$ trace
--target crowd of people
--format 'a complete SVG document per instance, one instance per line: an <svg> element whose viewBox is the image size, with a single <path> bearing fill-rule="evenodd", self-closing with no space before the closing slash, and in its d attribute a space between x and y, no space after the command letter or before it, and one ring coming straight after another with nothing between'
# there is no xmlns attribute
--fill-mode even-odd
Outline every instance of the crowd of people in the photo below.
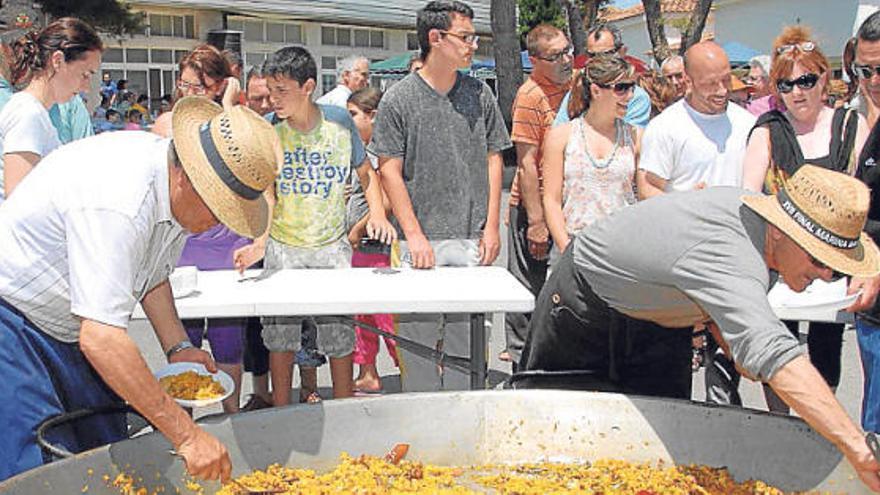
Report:
<svg viewBox="0 0 880 495"><path fill-rule="evenodd" d="M149 99L103 74L100 103L90 116L82 97L100 66L103 43L94 29L76 18L62 18L0 50L0 136L3 188L0 231L0 393L11 399L0 404L0 445L9 453L0 464L0 480L49 461L36 444L33 429L51 415L127 401L169 439L195 476L228 479L229 455L160 389L126 330L136 302L141 304L169 361L197 361L232 376L236 391L222 403L226 413L290 405L294 366L301 375L300 403L318 403L317 371L328 362L334 400L384 390L375 364L380 342L370 326L452 354L468 354L468 317L454 314L362 315L354 329L340 316L178 319L167 278L175 266L217 269L490 266L501 253L501 222L508 223L508 270L537 297L533 314L506 314L504 359L513 365L510 386L604 390L689 399L694 364L705 364L707 401L739 406L739 374L764 382L771 411L794 411L842 450L869 488L880 492L880 466L864 442L863 430L880 431L880 310L874 306L880 285L878 170L880 147L880 12L867 18L848 47L820 47L806 26L784 27L767 55L754 57L738 76L720 45L704 40L652 69L628 54L620 32L611 24L589 26L585 57L579 58L565 32L545 23L530 29L525 42L533 69L516 94L509 132L490 86L466 73L478 45L471 7L457 0L434 0L417 12L419 50L408 75L385 92L369 86L369 61L356 53L339 62L338 86L316 99L318 73L314 57L303 47L284 47L245 73L237 54L205 43L180 59L176 91L151 112ZM848 418L832 394L841 374L842 323L812 323L803 355L796 322L779 322L765 296L779 278L794 290L848 275L850 292L862 291L853 306L865 380L861 428ZM384 339L394 364L405 368L410 391L466 388L468 380L411 355ZM56 434L52 440L76 452L124 437L124 416L106 414ZM502 209L502 151L515 146L517 169L507 208ZM843 51L850 84L834 81L825 51ZM252 373L254 393L242 407L241 382L244 371Z"/></svg>

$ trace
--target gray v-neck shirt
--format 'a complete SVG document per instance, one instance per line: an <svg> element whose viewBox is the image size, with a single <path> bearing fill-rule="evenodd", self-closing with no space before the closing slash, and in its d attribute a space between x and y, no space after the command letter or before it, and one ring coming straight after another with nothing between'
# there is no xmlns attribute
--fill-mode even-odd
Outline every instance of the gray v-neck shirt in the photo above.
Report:
<svg viewBox="0 0 880 495"><path fill-rule="evenodd" d="M754 378L766 381L782 366L802 353L797 341L773 312L765 295L777 276L768 270L764 257L766 221L746 206L740 199L747 191L730 187L717 187L704 190L662 195L621 210L582 231L573 242L575 266L587 280L594 292L616 310L638 319L649 320L668 327L682 327L711 319L717 324L738 365Z"/></svg>

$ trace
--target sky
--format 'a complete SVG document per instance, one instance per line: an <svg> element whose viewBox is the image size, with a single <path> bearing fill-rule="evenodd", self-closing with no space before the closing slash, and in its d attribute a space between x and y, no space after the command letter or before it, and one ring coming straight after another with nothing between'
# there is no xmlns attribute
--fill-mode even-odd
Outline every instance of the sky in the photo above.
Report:
<svg viewBox="0 0 880 495"><path fill-rule="evenodd" d="M640 3L640 0L611 0L610 5L618 8L623 9L631 7Z"/></svg>

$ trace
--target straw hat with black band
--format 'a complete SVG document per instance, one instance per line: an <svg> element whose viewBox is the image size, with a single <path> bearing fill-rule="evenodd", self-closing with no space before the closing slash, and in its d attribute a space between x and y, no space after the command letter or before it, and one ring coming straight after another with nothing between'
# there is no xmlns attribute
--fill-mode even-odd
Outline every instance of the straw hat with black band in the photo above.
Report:
<svg viewBox="0 0 880 495"><path fill-rule="evenodd" d="M246 106L237 105L225 110L205 97L184 97L174 106L172 120L174 145L182 166L195 190L215 216L225 225L240 235L253 238L265 233L268 217L268 207L262 193L274 183L280 148L277 135L271 124Z"/></svg>
<svg viewBox="0 0 880 495"><path fill-rule="evenodd" d="M748 195L741 197L745 204L788 236L815 259L837 272L857 277L872 277L880 273L880 252L868 235L863 232L870 203L869 189L859 180L837 172L811 165L803 165L785 183L775 196Z"/></svg>

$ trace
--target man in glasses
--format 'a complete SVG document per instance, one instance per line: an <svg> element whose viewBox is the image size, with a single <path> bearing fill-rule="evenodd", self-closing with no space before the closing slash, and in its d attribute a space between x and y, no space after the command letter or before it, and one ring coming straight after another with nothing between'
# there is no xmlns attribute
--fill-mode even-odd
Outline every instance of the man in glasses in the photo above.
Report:
<svg viewBox="0 0 880 495"><path fill-rule="evenodd" d="M400 242L401 260L418 269L445 266L491 265L500 253L500 216L502 165L501 151L510 147L510 140L496 99L486 84L459 71L470 66L479 40L473 22L473 10L461 1L441 0L428 2L417 14L417 33L424 66L390 88L379 104L370 150L378 157L383 186L405 240ZM399 315L399 335L432 346L443 346L445 352L456 355L467 354L469 346L468 318L455 315ZM401 349L401 367L407 370L401 387L408 391L468 388L469 379L467 375L448 370L444 373L433 363Z"/></svg>
<svg viewBox="0 0 880 495"><path fill-rule="evenodd" d="M633 57L626 56L627 48L623 42L620 30L614 24L596 23L589 31L586 44L587 57L593 57L599 55L618 55L624 58L635 67L637 75L645 70L643 62ZM646 91L637 85L634 89L633 95L628 104L624 120L628 124L644 128L648 123L651 113L651 102L650 97ZM553 125L555 126L569 122L570 118L567 109L571 93L567 93L562 102ZM587 61L579 56L575 63L575 67L583 67Z"/></svg>
<svg viewBox="0 0 880 495"><path fill-rule="evenodd" d="M345 109L348 99L352 93L361 89L369 85L369 60L365 57L361 55L352 55L340 61L338 69L338 83L336 87L316 100L316 103L326 105L336 106Z"/></svg>
<svg viewBox="0 0 880 495"><path fill-rule="evenodd" d="M751 100L745 108L751 113L757 117L770 110L782 110L785 108L775 95L772 94L770 86L770 72L771 60L769 55L758 55L750 59L749 64L749 71L747 77L743 80L752 90Z"/></svg>
<svg viewBox="0 0 880 495"><path fill-rule="evenodd" d="M533 70L529 77L519 89L513 105L511 137L516 146L518 170L511 187L509 217L508 270L537 296L546 278L547 258L550 246L548 229L544 221L541 190L541 155L543 138L551 126L564 96L570 88L573 56L573 47L563 32L554 26L542 24L532 29L526 37L526 44ZM528 314L506 313L505 318L506 339L508 359L518 363L528 324Z"/></svg>
<svg viewBox="0 0 880 495"><path fill-rule="evenodd" d="M877 124L878 116L877 108L880 108L880 12L875 12L862 23L855 38L855 59L852 67L857 79L861 102L869 124L872 129L863 147L859 158L856 176L868 185L871 191L871 199L865 231L876 241L880 240L880 166L880 128ZM875 305L871 309L858 314L856 318L856 328L864 375L864 384L861 423L864 429L870 431L880 431L880 305Z"/></svg>

